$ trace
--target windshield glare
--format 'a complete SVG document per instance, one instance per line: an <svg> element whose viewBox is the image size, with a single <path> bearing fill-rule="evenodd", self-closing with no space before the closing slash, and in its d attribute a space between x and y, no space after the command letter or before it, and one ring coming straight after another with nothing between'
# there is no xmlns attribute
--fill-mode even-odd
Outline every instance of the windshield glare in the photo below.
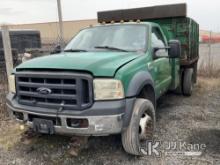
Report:
<svg viewBox="0 0 220 165"><path fill-rule="evenodd" d="M146 26L142 25L112 25L110 26L103 26L90 28L83 30L77 34L67 46L64 50L73 50L77 49L79 50L96 51L100 50L107 51L103 48L102 50L100 47L112 47L121 49L129 51L142 51L146 50L147 40L147 30Z"/></svg>

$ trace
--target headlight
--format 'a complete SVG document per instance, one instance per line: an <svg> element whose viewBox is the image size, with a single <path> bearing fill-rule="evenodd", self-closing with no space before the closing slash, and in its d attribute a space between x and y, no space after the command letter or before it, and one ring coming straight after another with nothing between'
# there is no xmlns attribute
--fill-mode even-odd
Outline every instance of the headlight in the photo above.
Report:
<svg viewBox="0 0 220 165"><path fill-rule="evenodd" d="M92 82L94 83L94 88L95 100L109 100L120 99L124 98L124 91L123 86L120 80L110 79L96 79Z"/></svg>
<svg viewBox="0 0 220 165"><path fill-rule="evenodd" d="M9 92L16 93L15 80L15 76L14 75L10 75L9 78Z"/></svg>

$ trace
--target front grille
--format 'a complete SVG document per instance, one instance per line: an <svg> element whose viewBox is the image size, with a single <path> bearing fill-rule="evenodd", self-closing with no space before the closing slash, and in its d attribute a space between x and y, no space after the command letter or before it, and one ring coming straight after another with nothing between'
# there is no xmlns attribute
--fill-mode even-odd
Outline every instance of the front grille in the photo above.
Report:
<svg viewBox="0 0 220 165"><path fill-rule="evenodd" d="M82 110L87 108L91 106L93 102L92 83L92 76L88 74L71 73L61 72L16 72L16 81L17 99L19 104L39 107L48 108L59 110Z"/></svg>

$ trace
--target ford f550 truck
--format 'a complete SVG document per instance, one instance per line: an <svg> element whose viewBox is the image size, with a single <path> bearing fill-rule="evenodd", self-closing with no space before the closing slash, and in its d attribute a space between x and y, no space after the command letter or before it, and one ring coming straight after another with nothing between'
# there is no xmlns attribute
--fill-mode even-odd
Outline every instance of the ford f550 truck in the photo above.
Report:
<svg viewBox="0 0 220 165"><path fill-rule="evenodd" d="M168 91L177 91L187 96L191 96L193 84L196 82L198 56L199 28L197 23L186 16L186 4L179 4L177 5L161 6L142 8L122 10L99 12L98 17L99 24L95 26L91 26L82 30L73 38L62 52L52 55L33 59L23 63L16 68L10 78L10 92L7 97L7 105L9 110L17 120L21 121L32 127L36 131L41 133L52 134L56 133L89 136L103 136L113 134L121 134L123 147L129 154L139 155L143 154L140 149L147 140L151 139L155 126L156 119L155 114L157 99Z"/></svg>

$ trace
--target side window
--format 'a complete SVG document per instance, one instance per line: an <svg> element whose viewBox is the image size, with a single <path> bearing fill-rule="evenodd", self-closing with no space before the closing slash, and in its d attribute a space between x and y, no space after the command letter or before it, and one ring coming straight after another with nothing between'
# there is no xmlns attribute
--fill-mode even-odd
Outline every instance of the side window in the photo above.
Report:
<svg viewBox="0 0 220 165"><path fill-rule="evenodd" d="M152 33L152 46L155 47L166 47L166 45L163 37L161 31L157 28L153 28Z"/></svg>
<svg viewBox="0 0 220 165"><path fill-rule="evenodd" d="M166 43L165 42L162 34L159 28L153 28L152 31L152 47L154 48L158 47L159 48L164 48L166 47ZM157 53L159 56L161 55L165 56L163 55L166 55L168 56L168 53L166 49L161 49L157 51Z"/></svg>

